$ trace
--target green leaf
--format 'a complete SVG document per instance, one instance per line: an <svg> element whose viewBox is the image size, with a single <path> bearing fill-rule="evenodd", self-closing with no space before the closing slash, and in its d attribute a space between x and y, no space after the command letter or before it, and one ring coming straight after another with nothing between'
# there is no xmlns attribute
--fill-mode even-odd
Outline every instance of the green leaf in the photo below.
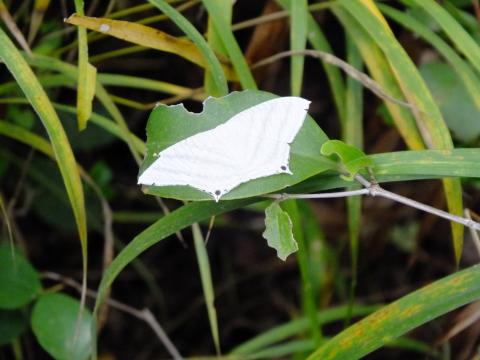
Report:
<svg viewBox="0 0 480 360"><path fill-rule="evenodd" d="M283 211L278 201L274 201L265 211L265 223L266 229L262 235L267 241L268 245L277 251L277 257L284 261L285 261L288 256L298 250L298 245L293 236L292 227L292 222L287 212Z"/></svg>
<svg viewBox="0 0 480 360"><path fill-rule="evenodd" d="M321 148L321 152L323 155L330 156L336 154L340 159L344 168L348 173L348 175L342 175L343 178L350 181L353 180L354 176L361 170L365 168L373 166L373 162L364 152L357 148L353 146L347 144L342 141L338 140L328 140L323 144Z"/></svg>
<svg viewBox="0 0 480 360"><path fill-rule="evenodd" d="M385 345L398 337L419 326L461 306L480 298L480 266L474 266L441 279L394 302L344 330L314 352L308 359L332 360L337 359L346 359L351 360L358 359Z"/></svg>
<svg viewBox="0 0 480 360"><path fill-rule="evenodd" d="M463 81L457 75L453 70L452 67L440 62L432 62L421 65L420 71L424 79L431 90L434 97L439 105L446 122L455 137L459 140L465 143L472 142L480 136L480 108L477 107L468 94Z"/></svg>
<svg viewBox="0 0 480 360"><path fill-rule="evenodd" d="M140 174L156 160L155 154L184 139L197 133L211 129L225 122L238 113L262 102L276 98L275 95L265 92L250 90L235 92L223 98L210 98L205 102L203 111L198 114L193 114L185 110L183 106L171 106L161 105L152 111L147 126L147 154L141 167ZM321 154L319 149L327 137L311 117L307 116L302 127L291 145L290 161L289 166L293 174L280 174L252 180L239 186L223 196L222 200L236 199L254 196L280 190L330 168L330 161ZM166 186L162 187L146 186L145 193L153 195L184 200L211 200L211 196L204 192L187 186Z"/></svg>
<svg viewBox="0 0 480 360"><path fill-rule="evenodd" d="M81 319L77 332L76 328L80 306L80 302L69 296L58 293L48 293L40 297L35 305L32 312L31 321L32 330L41 346L53 357L60 360L83 360L88 358L92 350L92 317L90 313L87 309L83 310Z"/></svg>
<svg viewBox="0 0 480 360"><path fill-rule="evenodd" d="M6 345L10 343L16 339L26 330L27 320L25 316L23 311L19 310L0 310L0 347Z"/></svg>
<svg viewBox="0 0 480 360"><path fill-rule="evenodd" d="M6 245L0 245L0 309L12 309L19 308L31 302L37 296L41 289L39 275L29 262L20 254Z"/></svg>

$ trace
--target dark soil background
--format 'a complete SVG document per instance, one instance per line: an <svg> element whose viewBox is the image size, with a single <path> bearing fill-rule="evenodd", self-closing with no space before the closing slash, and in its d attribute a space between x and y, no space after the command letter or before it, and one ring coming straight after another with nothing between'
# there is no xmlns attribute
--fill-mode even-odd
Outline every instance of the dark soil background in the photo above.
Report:
<svg viewBox="0 0 480 360"><path fill-rule="evenodd" d="M301 315L300 277L295 255L284 262L280 261L261 235L264 226L262 212L239 210L220 217L216 220L208 246L214 281L222 347L224 352L262 332ZM388 303L455 270L448 222L382 199L364 198L356 302L364 304ZM175 237L168 238L147 251L140 257L141 265L153 278L159 292L155 295L133 266L127 267L115 282L111 294L112 298L138 309L147 308L151 310L184 356L196 356L214 353L190 229L184 229L185 246ZM55 272L79 281L81 277L81 261L79 245L66 204L42 197L42 188L27 179L19 195L20 203L26 203L27 211L16 218L27 254L38 270ZM88 170L100 162L110 170L111 178L104 188L110 193L110 205L114 212L161 212L154 198L142 194L136 183L138 168L124 143L110 140L103 143L76 149L76 157ZM99 351L103 359L168 359L168 354L146 323L110 307L108 319L100 335ZM176 56L150 50L95 63L99 72L127 74L160 80L194 88L202 86L203 76L199 68ZM310 202L314 213L338 264L337 270L331 269L333 278L347 286L351 275L345 203L342 199ZM303 97L312 101L310 113L330 138L339 138L339 124L324 73L318 60L306 59ZM380 153L404 149L405 145L397 132L378 115L379 99L367 91L364 96L365 149L367 153ZM263 42L255 38L253 28L240 31L235 34L250 63L288 48L288 21L277 21ZM413 181L408 183L387 184L386 188L419 201L445 208L440 181ZM255 73L261 89L281 95L289 94L289 60L285 59ZM318 12L316 17L338 56L344 59L345 37L342 28L329 12ZM102 232L91 230L89 242L90 264L89 287L95 290L100 279L103 241ZM434 343L453 325L455 314L451 313L418 329L411 335L428 343ZM234 8L233 24L276 9L270 1L238 0ZM143 139L149 112L121 107L130 129ZM452 354L467 353L467 359L478 339L479 325L474 325L467 336L460 335L452 341ZM127 243L151 222L114 223L114 233L119 242ZM157 93L132 89L110 87L111 94L146 103L162 100ZM387 347L369 355L366 359L427 359L426 355ZM395 28L397 36L414 59L418 60L427 47L402 29ZM46 15L48 21L59 22L73 10L70 1L51 5ZM396 229L408 234L407 228L413 224L419 227L408 240L415 239L407 251L391 240ZM30 334L24 341L26 359L49 359ZM89 46L92 55L126 46L122 41L108 38ZM184 13L200 31L205 31L207 14L197 5ZM347 301L341 290L332 285L321 297L328 306L343 304ZM480 191L465 183L465 207L480 211ZM20 174L19 169L12 169L12 175L1 180L5 194L13 194ZM461 266L465 267L479 261L468 237ZM75 93L67 89L49 92L59 102L75 104ZM170 21L152 25L173 35L183 35ZM12 142L9 148L20 157L27 158L30 150ZM99 205L92 201L90 214L91 222L101 221ZM325 334L331 336L343 328L342 322L324 328ZM31 166L44 167L42 155L32 154L30 162ZM201 103L186 100L187 109L201 111ZM101 17L107 4L100 2L93 15ZM64 36L64 43L71 41L77 33L71 32ZM167 204L172 210L182 204L167 200ZM124 0L122 7L144 2ZM3 70L1 79L6 82L9 76ZM74 289L66 288L67 292L79 296ZM89 124L92 133L101 129ZM47 279L44 286L55 284ZM205 234L209 224L202 224ZM2 104L0 114L6 114Z"/></svg>

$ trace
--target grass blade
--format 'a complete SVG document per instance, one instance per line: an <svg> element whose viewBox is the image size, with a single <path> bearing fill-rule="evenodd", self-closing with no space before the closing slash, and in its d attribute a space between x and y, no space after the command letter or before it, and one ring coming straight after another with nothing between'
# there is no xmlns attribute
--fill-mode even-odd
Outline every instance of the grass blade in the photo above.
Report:
<svg viewBox="0 0 480 360"><path fill-rule="evenodd" d="M361 83L348 76L346 91L346 116L343 128L343 140L348 144L363 150L363 88ZM357 278L359 239L362 197L349 197L346 199L347 209L347 213L350 247L350 255L352 271L348 303L349 307L346 323L349 323L353 307ZM360 70L363 68L363 61L359 52L351 38L347 34L347 62L351 65ZM347 190L354 190L360 187L354 185L347 187Z"/></svg>
<svg viewBox="0 0 480 360"><path fill-rule="evenodd" d="M220 63L204 38L184 16L179 12L163 0L148 0L150 2L168 16L190 39L198 48L205 58L208 67L212 74L213 83L215 87L212 96L223 96L228 94L228 85ZM221 32L225 31L222 27Z"/></svg>
<svg viewBox="0 0 480 360"><path fill-rule="evenodd" d="M459 307L480 298L480 266L474 266L439 280L394 302L353 325L336 336L312 354L309 359L331 360L336 359L357 359L383 346L389 342L411 330L425 323Z"/></svg>
<svg viewBox="0 0 480 360"><path fill-rule="evenodd" d="M290 47L292 51L301 51L305 50L307 37L307 30L308 0L297 0L295 1L290 1L290 16L291 20L290 33ZM304 64L304 56L293 56L291 59L291 94L294 96L300 96L302 87Z"/></svg>
<svg viewBox="0 0 480 360"><path fill-rule="evenodd" d="M432 0L410 0L410 3L412 3L419 7L423 8L427 14L434 18L438 24L456 47L460 50L476 69L480 72L480 48L478 44L465 30L441 5Z"/></svg>
<svg viewBox="0 0 480 360"><path fill-rule="evenodd" d="M228 58L228 54L223 44L220 36L217 31L216 31L211 17L209 17L208 22L207 36L208 42L212 49L218 54L220 54L226 58ZM225 22L229 24L231 23L232 15L232 11L233 3L229 1L219 0L214 0L217 1L217 6L221 7L221 12ZM209 70L205 71L204 87L207 94L212 93L212 75Z"/></svg>
<svg viewBox="0 0 480 360"><path fill-rule="evenodd" d="M201 279L203 291L209 319L210 327L217 355L221 354L218 325L217 315L214 302L215 298L210 264L205 242L201 232L200 226L196 223L192 225L192 231L196 253Z"/></svg>
<svg viewBox="0 0 480 360"><path fill-rule="evenodd" d="M67 137L59 119L48 97L36 78L33 72L24 59L5 33L0 28L0 42L2 45L0 48L0 57L14 77L22 90L41 120L48 134L67 192L73 210L81 245L83 262L84 286L86 286L87 256L87 231L86 216L83 190L80 178L79 172L77 171L75 158Z"/></svg>
<svg viewBox="0 0 480 360"><path fill-rule="evenodd" d="M222 8L216 0L203 0L203 3L209 14L217 33L220 37L232 63L241 84L244 89L257 89L256 83L240 48L231 30L231 24L227 23L222 15Z"/></svg>

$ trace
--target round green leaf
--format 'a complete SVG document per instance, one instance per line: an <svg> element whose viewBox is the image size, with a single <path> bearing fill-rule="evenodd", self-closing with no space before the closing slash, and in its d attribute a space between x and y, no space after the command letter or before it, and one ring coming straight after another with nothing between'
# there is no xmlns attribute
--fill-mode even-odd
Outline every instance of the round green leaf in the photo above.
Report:
<svg viewBox="0 0 480 360"><path fill-rule="evenodd" d="M0 347L10 343L14 340L20 336L25 329L27 323L23 312L19 310L0 310Z"/></svg>
<svg viewBox="0 0 480 360"><path fill-rule="evenodd" d="M49 293L40 297L33 309L31 320L32 329L39 343L50 355L56 359L81 360L88 358L92 351L92 317L90 312L86 309L83 310L82 318L77 332L76 327L80 304L77 300L69 296L58 293Z"/></svg>
<svg viewBox="0 0 480 360"><path fill-rule="evenodd" d="M38 274L28 261L18 252L12 253L11 248L6 245L0 245L0 309L12 309L19 308L29 303L36 297L40 290L41 286Z"/></svg>
<svg viewBox="0 0 480 360"><path fill-rule="evenodd" d="M210 98L205 101L203 111L199 113L188 112L182 105L169 106L161 105L152 111L147 126L147 153L141 168L140 174L156 160L155 154L180 141L197 133L209 130L225 122L238 113L260 103L276 98L277 96L270 93L253 90L248 90L240 92L234 92L222 98ZM228 200L251 197L279 190L298 183L314 175L329 169L331 162L320 153L320 147L328 138L311 117L307 115L303 125L291 145L290 160L289 167L293 174L279 174L252 180L237 187L222 197L222 200ZM145 192L153 195L184 200L212 200L211 196L206 193L188 186L145 186Z"/></svg>

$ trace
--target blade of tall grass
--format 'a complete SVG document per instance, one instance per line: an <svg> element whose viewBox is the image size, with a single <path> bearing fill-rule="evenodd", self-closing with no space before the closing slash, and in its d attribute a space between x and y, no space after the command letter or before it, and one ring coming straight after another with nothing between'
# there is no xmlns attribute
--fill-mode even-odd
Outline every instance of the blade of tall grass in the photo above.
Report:
<svg viewBox="0 0 480 360"><path fill-rule="evenodd" d="M73 211L81 244L83 273L83 286L86 287L86 278L88 261L87 254L87 224L83 190L79 173L76 167L76 161L67 137L59 119L52 105L45 92L39 83L30 67L5 33L0 28L0 57L14 77L27 98L43 123L49 137L66 189Z"/></svg>
<svg viewBox="0 0 480 360"><path fill-rule="evenodd" d="M366 0L362 2L353 2L340 0L339 5L357 19L382 50L389 62L406 98L420 111L415 115L418 127L426 143L431 147L442 149L451 149L453 145L449 131L437 105L423 80L412 61L395 38L386 21L372 0ZM460 181L455 179L445 179L443 183L449 211L454 214L462 216L463 212L462 197ZM462 251L464 227L458 224L451 222L452 236L456 262L458 265Z"/></svg>
<svg viewBox="0 0 480 360"><path fill-rule="evenodd" d="M265 348L272 346L276 343L284 341L292 337L301 335L301 333L307 330L310 326L308 317L304 317L292 320L287 323L277 326L269 330L263 332L259 335L246 341L242 344L234 348L230 353L232 355L245 355L253 354ZM339 306L319 311L316 315L319 323L324 325L344 319L347 312L347 306ZM381 305L371 305L367 306L357 305L352 308L352 316L358 317L367 315L379 309Z"/></svg>
<svg viewBox="0 0 480 360"><path fill-rule="evenodd" d="M293 51L301 51L306 49L307 33L308 0L298 0L296 1L290 1L290 49ZM291 68L290 72L291 82L291 94L294 96L300 96L302 87L304 67L304 62L305 60L303 56L295 56L291 58Z"/></svg>
<svg viewBox="0 0 480 360"><path fill-rule="evenodd" d="M212 49L218 54L220 54L226 58L228 58L228 54L223 44L220 36L217 32L213 24L212 18L210 16L208 20L207 36L208 42ZM221 9L221 13L224 18L224 21L229 24L231 23L232 15L232 11L233 3L228 1L218 0L214 0ZM204 83L204 87L208 95L212 92L212 75L208 69L205 72Z"/></svg>
<svg viewBox="0 0 480 360"><path fill-rule="evenodd" d="M470 66L470 65L463 60L443 39L413 17L405 14L405 13L383 4L379 4L379 9L387 16L404 27L409 29L422 37L434 47L450 64L454 70L462 80L473 102L480 108L480 97L477 95L480 94L480 79Z"/></svg>
<svg viewBox="0 0 480 360"><path fill-rule="evenodd" d="M348 76L346 90L346 117L343 129L342 128L343 140L347 143L363 150L363 88L361 83ZM347 209L348 229L350 245L350 256L352 269L349 296L349 304L348 315L345 323L349 323L351 317L350 314L353 307L355 292L357 281L359 238L362 198L360 197L349 197L346 199ZM346 41L347 47L347 62L351 65L360 70L363 68L363 61L360 53L351 38L347 35ZM354 190L360 187L354 185L347 187L347 190Z"/></svg>
<svg viewBox="0 0 480 360"><path fill-rule="evenodd" d="M47 10L51 0L35 0L32 12L28 36L28 43L31 45L39 29L44 17L44 15Z"/></svg>
<svg viewBox="0 0 480 360"><path fill-rule="evenodd" d="M77 27L78 41L78 68L77 91L77 114L78 128L80 131L85 129L92 112L92 104L95 94L96 75L97 71L95 67L88 62L88 51L87 34L86 29L82 27ZM83 0L75 0L75 8L78 14L82 16L84 15L84 4Z"/></svg>
<svg viewBox="0 0 480 360"><path fill-rule="evenodd" d="M191 41L195 43L204 57L209 69L212 74L213 83L215 86L215 91L211 96L225 96L228 92L228 85L220 63L204 38L184 16L179 12L163 0L148 0L151 3L168 16L188 37ZM224 32L223 27L219 31Z"/></svg>
<svg viewBox="0 0 480 360"><path fill-rule="evenodd" d="M317 303L312 284L311 271L309 264L309 258L305 241L300 214L296 201L288 200L290 201L284 201L281 205L284 210L289 214L293 225L293 234L298 246L297 258L302 280L302 297L304 310L309 320L310 324L309 328L312 339L316 346L319 346L322 338L321 328L317 318Z"/></svg>
<svg viewBox="0 0 480 360"><path fill-rule="evenodd" d="M441 279L429 285L409 294L390 304L346 329L315 351L309 358L325 360L336 359L358 359L371 352L383 346L390 341L425 323L474 300L480 298L480 266L477 265Z"/></svg>
<svg viewBox="0 0 480 360"><path fill-rule="evenodd" d="M3 0L0 0L0 17L3 21L10 32L24 51L31 55L31 50L28 44L21 31L17 26Z"/></svg>
<svg viewBox="0 0 480 360"><path fill-rule="evenodd" d="M217 355L221 354L217 314L214 302L215 298L213 283L209 259L204 238L203 238L200 227L197 222L192 225L192 233L194 241L196 255L200 273L203 291L208 314L211 332Z"/></svg>
<svg viewBox="0 0 480 360"><path fill-rule="evenodd" d="M480 72L480 48L478 44L465 30L440 4L432 0L410 0L410 2L424 9L428 15L435 19L438 24L456 47L460 50L475 68Z"/></svg>
<svg viewBox="0 0 480 360"><path fill-rule="evenodd" d="M387 93L397 99L404 99L403 94L396 80L391 68L384 55L371 37L350 14L339 7L333 7L332 11L343 25L359 50L365 63L371 75ZM414 119L409 109L389 102L384 103L391 115L398 130L407 144L409 148L416 150L424 149L425 145L418 130Z"/></svg>
<svg viewBox="0 0 480 360"><path fill-rule="evenodd" d="M256 83L240 48L231 30L231 24L226 22L225 18L222 15L222 7L217 2L217 0L203 0L203 3L207 10L215 28L222 41L231 61L241 84L244 89L257 89Z"/></svg>

